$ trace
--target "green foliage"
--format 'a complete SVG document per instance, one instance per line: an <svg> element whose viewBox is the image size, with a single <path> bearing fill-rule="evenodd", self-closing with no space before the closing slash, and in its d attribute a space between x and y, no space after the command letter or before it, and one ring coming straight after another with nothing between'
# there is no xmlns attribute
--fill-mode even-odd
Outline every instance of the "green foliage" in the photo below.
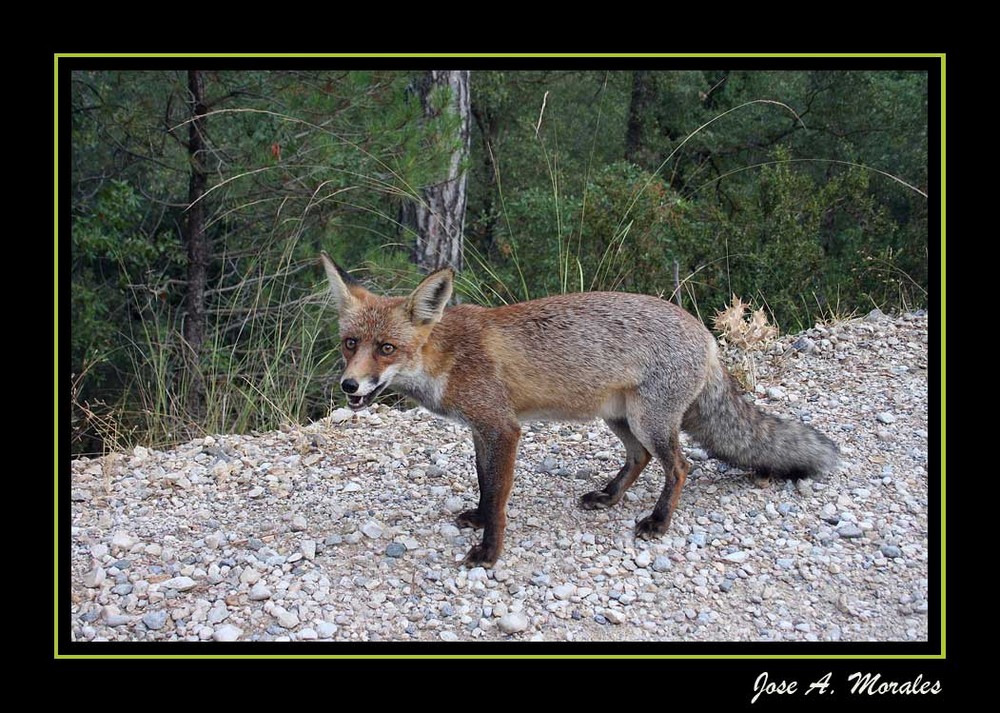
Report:
<svg viewBox="0 0 1000 713"><path fill-rule="evenodd" d="M334 317L322 304L322 275L314 263L321 248L380 289L403 292L418 278L409 261L414 238L399 223L401 207L446 174L460 119L447 111L448 91L433 92L424 108L415 89L419 72L337 70L204 73L207 151L195 160L209 172L206 231L211 244L205 344L193 364L182 337L188 259L182 239L192 159L187 150L190 112L186 71L79 71L72 75L72 287L71 294L74 451L178 441L197 433L263 429L324 414L337 371ZM735 294L766 306L784 331L808 325L834 311L891 310L926 305L928 278L928 200L873 168L927 190L927 74L891 71L473 71L471 81L473 113L466 230L467 269L458 282L467 297L489 304L572 290L613 289L674 296L707 319ZM205 390L205 412L193 414L189 397L201 384ZM624 161L629 128L638 130L632 162Z"/></svg>
<svg viewBox="0 0 1000 713"><path fill-rule="evenodd" d="M211 242L205 342L194 362L181 335L185 318L186 252L182 239L191 163L187 148L189 110L186 72L82 72L74 75L73 93L72 370L74 377L74 451L119 447L122 432L149 444L177 441L198 433L265 429L323 414L329 397L323 372L334 373L335 343L328 325L333 319L313 297L319 276L313 266L321 248L340 254L349 266L371 254L390 255L402 236L395 221L402 201L414 199L420 186L444 176L457 116L424 117L419 100L409 91L412 75L396 72L204 72L207 154L196 159L209 173L206 232ZM200 413L191 409L198 399L205 403Z"/></svg>

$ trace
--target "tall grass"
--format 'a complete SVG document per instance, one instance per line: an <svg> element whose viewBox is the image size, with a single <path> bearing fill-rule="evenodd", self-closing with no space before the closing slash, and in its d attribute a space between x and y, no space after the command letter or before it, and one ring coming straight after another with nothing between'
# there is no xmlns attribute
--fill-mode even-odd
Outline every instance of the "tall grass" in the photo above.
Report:
<svg viewBox="0 0 1000 713"><path fill-rule="evenodd" d="M314 295L294 279L301 270L315 271L315 264L293 259L294 241L288 241L276 260L267 258L268 250L233 261L243 277L233 284L215 284L212 293L205 341L196 360L185 357L190 348L184 341L178 313L137 286L131 292L133 310L139 317L131 323L124 349L129 370L121 394L114 402L80 403L77 396L84 373L75 377L73 396L78 412L103 443L104 451L119 451L137 445L159 447L214 433L242 433L274 429L283 424L302 422L324 411L323 384L327 375L335 373L339 352L332 348L324 295Z"/></svg>

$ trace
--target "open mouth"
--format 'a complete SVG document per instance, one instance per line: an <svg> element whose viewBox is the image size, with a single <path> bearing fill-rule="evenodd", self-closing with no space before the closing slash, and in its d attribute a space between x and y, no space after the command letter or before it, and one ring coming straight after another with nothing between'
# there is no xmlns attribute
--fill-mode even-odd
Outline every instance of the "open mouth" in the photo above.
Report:
<svg viewBox="0 0 1000 713"><path fill-rule="evenodd" d="M385 387L385 383L378 386L370 392L364 395L352 394L347 395L348 407L353 410L360 410L369 406Z"/></svg>

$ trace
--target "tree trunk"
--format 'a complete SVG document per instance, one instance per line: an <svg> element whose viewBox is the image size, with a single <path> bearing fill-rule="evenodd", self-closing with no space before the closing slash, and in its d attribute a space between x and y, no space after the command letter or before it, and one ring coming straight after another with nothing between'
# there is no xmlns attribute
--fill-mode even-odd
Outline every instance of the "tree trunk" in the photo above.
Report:
<svg viewBox="0 0 1000 713"><path fill-rule="evenodd" d="M653 85L653 78L649 70L635 70L633 74L633 84L629 107L625 141L625 160L645 168L648 161L648 153L644 146L645 123L650 110L655 91Z"/></svg>
<svg viewBox="0 0 1000 713"><path fill-rule="evenodd" d="M486 185L482 199L483 203L482 208L483 219L477 239L484 254L488 256L493 256L495 245L497 214L495 203L497 188L496 167L492 153L493 147L495 146L499 128L496 116L488 109L482 109L472 105L471 109L473 117L478 125L482 141L482 160L483 174Z"/></svg>
<svg viewBox="0 0 1000 713"><path fill-rule="evenodd" d="M403 205L402 220L417 233L412 259L424 273L448 266L461 271L463 264L463 238L466 207L466 193L467 175L462 165L469 153L470 135L470 114L469 71L428 71L420 80L417 87L425 115L432 118L438 113L428 100L432 92L438 87L447 87L450 92L450 108L460 119L457 147L450 157L447 176L442 182L420 189L421 201L409 201Z"/></svg>
<svg viewBox="0 0 1000 713"><path fill-rule="evenodd" d="M183 334L186 343L188 373L193 385L188 406L197 414L202 411L204 399L204 385L199 364L199 360L205 336L206 317L205 298L209 249L205 233L205 213L202 198L206 190L207 176L203 162L205 148L204 129L204 116L206 112L204 101L204 82L202 72L189 69L188 77L190 113L189 136L187 147L190 165L187 218L184 227L184 239L187 249L188 265Z"/></svg>

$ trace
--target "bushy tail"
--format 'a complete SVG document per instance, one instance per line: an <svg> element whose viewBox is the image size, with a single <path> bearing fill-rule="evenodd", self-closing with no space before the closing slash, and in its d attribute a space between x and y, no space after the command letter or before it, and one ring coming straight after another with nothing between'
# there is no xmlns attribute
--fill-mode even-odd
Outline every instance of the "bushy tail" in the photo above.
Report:
<svg viewBox="0 0 1000 713"><path fill-rule="evenodd" d="M764 413L743 399L739 385L718 360L717 351L712 349L706 383L703 389L684 415L682 428L710 452L712 456L736 466L751 468L760 474L786 478L814 477L828 473L837 466L839 450L833 441L808 425L783 419Z"/></svg>

